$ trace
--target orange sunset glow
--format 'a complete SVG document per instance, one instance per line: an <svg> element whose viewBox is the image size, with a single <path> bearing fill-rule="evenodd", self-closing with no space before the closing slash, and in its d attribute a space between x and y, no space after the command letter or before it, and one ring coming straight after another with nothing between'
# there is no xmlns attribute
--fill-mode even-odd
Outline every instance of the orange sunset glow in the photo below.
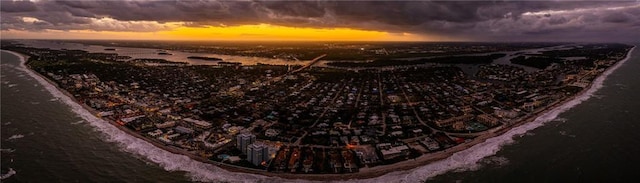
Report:
<svg viewBox="0 0 640 183"><path fill-rule="evenodd" d="M261 24L230 26L216 26L196 27L180 26L179 23L166 23L165 25L173 27L169 30L146 32L118 31L74 30L67 31L53 30L48 30L41 32L34 32L15 30L5 31L4 34L9 37L19 37L67 39L111 39L115 37L119 39L135 39L164 40L221 40L230 41L234 40L245 41L249 41L253 40L260 41L414 41L439 40L435 37L430 38L420 35L405 33L394 33L371 30L363 30L347 28L316 28L290 27L266 24Z"/></svg>
<svg viewBox="0 0 640 183"><path fill-rule="evenodd" d="M380 31L360 30L345 28L307 28L289 27L266 24L259 24L255 25L245 25L225 27L216 27L212 26L206 27L182 27L169 31L160 32L159 34L163 35L171 39L177 39L196 40L200 39L209 40L265 40L269 41L278 40L324 40L347 41L363 41L367 40L384 41L413 41L422 40L423 38L416 35L405 33L394 34Z"/></svg>

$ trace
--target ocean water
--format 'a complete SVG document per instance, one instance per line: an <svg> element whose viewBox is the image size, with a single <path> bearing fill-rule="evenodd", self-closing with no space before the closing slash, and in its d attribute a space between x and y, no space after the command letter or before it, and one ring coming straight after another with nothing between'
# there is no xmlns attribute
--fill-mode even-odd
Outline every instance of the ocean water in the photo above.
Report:
<svg viewBox="0 0 640 183"><path fill-rule="evenodd" d="M1 57L0 77L1 105L0 111L1 139L1 146L2 150L1 159L2 174L6 174L10 167L16 172L13 176L6 178L1 182L108 182L112 181L125 182L187 182L186 173L177 171L169 172L149 161L144 157L124 151L120 143L108 140L108 136L89 124L58 98L49 93L46 88L28 74L20 67L18 57L3 51Z"/></svg>
<svg viewBox="0 0 640 183"><path fill-rule="evenodd" d="M486 157L469 169L461 168L452 172L429 178L427 182L637 182L637 171L640 170L640 85L640 51L637 47L632 53L630 59L605 78L600 88L584 101L561 113L556 117L543 125L514 138L513 142L503 147L494 155Z"/></svg>
<svg viewBox="0 0 640 183"><path fill-rule="evenodd" d="M630 58L589 93L539 118L535 121L513 129L502 136L493 138L444 160L411 170L391 173L377 178L351 181L364 182L473 182L611 182L629 180L640 167L640 134L640 79L640 73L636 72L640 67L640 51L635 50ZM15 175L5 179L1 182L180 182L196 181L215 182L221 181L238 182L297 182L301 180L287 180L230 172L163 151L143 141L129 136L87 113L64 97L57 94L54 88L46 87L20 66L18 58L2 51L0 88L2 100L1 112L2 152L1 165L3 175L11 168L16 171Z"/></svg>

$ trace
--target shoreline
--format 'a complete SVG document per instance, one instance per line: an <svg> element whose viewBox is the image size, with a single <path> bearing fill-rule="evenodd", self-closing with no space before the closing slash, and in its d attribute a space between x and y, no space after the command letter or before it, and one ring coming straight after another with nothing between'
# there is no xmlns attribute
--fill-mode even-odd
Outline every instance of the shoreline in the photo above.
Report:
<svg viewBox="0 0 640 183"><path fill-rule="evenodd" d="M602 84L606 77L628 60L636 45L627 52L625 57L614 64L601 73L580 92L576 94L557 101L542 109L535 111L511 124L506 124L488 133L479 136L471 141L457 145L445 150L432 153L424 154L414 160L408 160L388 165L382 165L370 168L361 168L361 172L345 174L296 174L276 172L270 172L263 170L251 169L212 161L180 149L157 142L125 127L118 124L114 121L96 117L97 111L80 102L72 95L52 81L30 68L26 63L29 57L12 51L4 50L21 58L21 66L45 81L52 86L58 91L80 106L86 111L98 119L105 121L114 126L119 130L138 139L145 141L158 148L174 154L184 155L192 159L203 163L210 164L231 172L240 172L249 174L283 178L292 180L304 178L304 180L331 181L362 179L366 179L379 177L399 171L405 171L419 168L425 165L448 158L459 152L470 148L511 131L515 128L537 120L549 113L556 110L561 109L570 102L576 100L583 101L580 98L591 94L601 88ZM55 98L61 98L55 94L51 93Z"/></svg>

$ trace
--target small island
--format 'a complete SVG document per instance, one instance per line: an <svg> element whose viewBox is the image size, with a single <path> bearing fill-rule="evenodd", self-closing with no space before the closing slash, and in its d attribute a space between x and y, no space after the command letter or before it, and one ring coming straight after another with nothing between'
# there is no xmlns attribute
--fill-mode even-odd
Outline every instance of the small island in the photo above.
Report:
<svg viewBox="0 0 640 183"><path fill-rule="evenodd" d="M224 59L214 57L210 57L196 56L190 56L186 58L191 59L203 60L207 61L221 61Z"/></svg>

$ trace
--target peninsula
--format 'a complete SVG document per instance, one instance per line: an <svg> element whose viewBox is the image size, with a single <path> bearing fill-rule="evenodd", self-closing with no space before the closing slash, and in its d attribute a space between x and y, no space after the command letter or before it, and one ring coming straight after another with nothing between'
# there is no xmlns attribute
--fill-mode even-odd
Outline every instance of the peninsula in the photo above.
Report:
<svg viewBox="0 0 640 183"><path fill-rule="evenodd" d="M375 177L394 171L414 168L446 157L507 131L515 126L531 121L544 112L571 100L585 91L597 77L626 57L633 47L621 44L571 44L557 50L544 50L529 56L510 49L508 53L485 53L479 56L451 56L441 59L420 59L413 61L392 60L372 62L336 62L328 67L311 67L315 62L305 66L224 64L218 65L163 64L166 60L137 58L132 61L120 61L117 55L74 50L61 50L28 47L4 43L2 49L9 50L28 56L27 66L96 115L132 135L173 153L186 155L196 160L217 165L228 170L297 179L338 180ZM509 56L513 63L495 64L496 60ZM521 65L535 66L536 70L525 70Z"/></svg>

